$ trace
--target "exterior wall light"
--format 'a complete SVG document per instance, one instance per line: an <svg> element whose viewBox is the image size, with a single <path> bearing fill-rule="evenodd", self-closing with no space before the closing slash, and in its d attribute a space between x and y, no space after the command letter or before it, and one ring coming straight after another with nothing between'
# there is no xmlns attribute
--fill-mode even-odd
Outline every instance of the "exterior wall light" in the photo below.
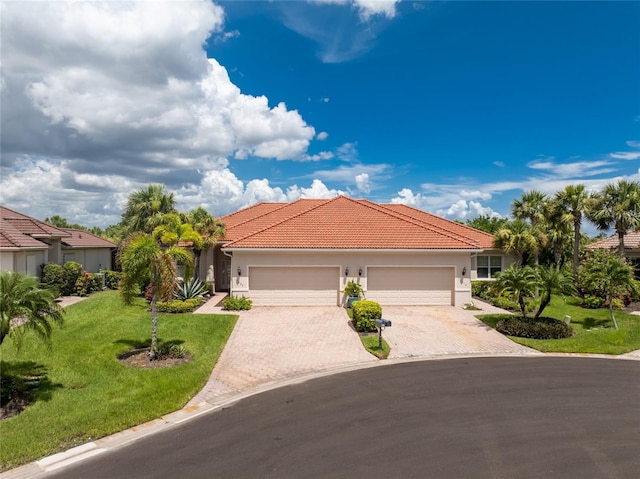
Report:
<svg viewBox="0 0 640 479"><path fill-rule="evenodd" d="M464 266L462 270L462 274L463 276L466 275L467 269L466 271L466 266Z"/></svg>
<svg viewBox="0 0 640 479"><path fill-rule="evenodd" d="M349 270L348 265L345 269L345 276L348 276L349 272Z"/></svg>
<svg viewBox="0 0 640 479"><path fill-rule="evenodd" d="M237 271L238 276L241 276L241 268L239 265Z"/></svg>
<svg viewBox="0 0 640 479"><path fill-rule="evenodd" d="M361 266L359 269L359 276L362 276L363 270Z"/></svg>

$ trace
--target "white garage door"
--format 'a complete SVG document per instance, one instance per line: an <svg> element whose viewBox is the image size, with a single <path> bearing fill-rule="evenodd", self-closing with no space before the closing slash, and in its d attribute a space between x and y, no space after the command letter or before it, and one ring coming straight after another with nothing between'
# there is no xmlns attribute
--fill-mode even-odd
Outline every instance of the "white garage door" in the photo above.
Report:
<svg viewBox="0 0 640 479"><path fill-rule="evenodd" d="M385 305L453 305L454 269L445 267L368 267L367 272L367 298Z"/></svg>
<svg viewBox="0 0 640 479"><path fill-rule="evenodd" d="M274 305L297 305L301 306L320 305L337 305L339 300L340 279L338 267L249 267L249 297L253 300L253 304L257 306Z"/></svg>

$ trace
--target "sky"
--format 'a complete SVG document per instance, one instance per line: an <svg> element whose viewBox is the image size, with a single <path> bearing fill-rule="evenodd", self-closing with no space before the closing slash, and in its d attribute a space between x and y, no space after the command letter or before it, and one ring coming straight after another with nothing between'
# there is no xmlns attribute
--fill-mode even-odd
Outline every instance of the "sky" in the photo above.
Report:
<svg viewBox="0 0 640 479"><path fill-rule="evenodd" d="M640 2L427 2L359 0L267 1L26 2L0 1L0 28L0 204L40 219L57 214L82 225L104 227L119 222L129 194L151 183L161 183L174 194L180 211L202 206L217 217L262 201L293 201L300 198L330 198L339 194L386 203L402 203L463 222L479 215L509 216L512 200L531 188L552 194L570 184L582 183L594 191L620 179L640 180Z"/></svg>

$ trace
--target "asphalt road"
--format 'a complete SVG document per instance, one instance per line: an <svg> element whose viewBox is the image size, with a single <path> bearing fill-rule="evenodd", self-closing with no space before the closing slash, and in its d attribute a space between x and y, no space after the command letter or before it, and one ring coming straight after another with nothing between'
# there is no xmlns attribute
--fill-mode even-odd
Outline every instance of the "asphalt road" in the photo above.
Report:
<svg viewBox="0 0 640 479"><path fill-rule="evenodd" d="M640 478L640 362L570 357L566 358L481 358L405 363L335 375L263 393L148 438L81 463L49 477L70 478L396 478Z"/></svg>

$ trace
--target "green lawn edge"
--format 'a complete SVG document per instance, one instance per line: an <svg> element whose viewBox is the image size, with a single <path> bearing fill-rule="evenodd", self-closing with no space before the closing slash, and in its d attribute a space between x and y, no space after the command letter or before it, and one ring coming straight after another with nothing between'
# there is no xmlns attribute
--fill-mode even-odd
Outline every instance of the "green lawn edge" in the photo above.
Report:
<svg viewBox="0 0 640 479"><path fill-rule="evenodd" d="M561 320L567 315L571 316L570 324L575 333L572 337L568 338L549 340L539 340L507 336L511 340L519 344L544 352L573 353L581 353L619 355L640 349L640 316L634 315L620 311L615 311L615 316L619 326L618 330L614 329L609 317L609 311L605 309L588 309L580 307L578 298L554 296L551 303L544 311L543 316ZM494 330L498 321L512 315L500 314L486 314L475 316Z"/></svg>
<svg viewBox="0 0 640 479"><path fill-rule="evenodd" d="M382 349L379 348L379 339L377 335L373 336L360 336L361 341L363 345L367 351L375 356L379 359L387 359L391 349L387 342L382 338Z"/></svg>
<svg viewBox="0 0 640 479"><path fill-rule="evenodd" d="M18 352L9 338L0 347L0 372L4 378L14 373L41 377L40 386L31 405L18 415L0 422L0 470L5 470L141 424L182 408L206 383L237 321L237 315L167 314L159 315L159 340L181 343L193 356L192 362L174 367L151 369L134 369L119 363L117 355L133 348L148 345L150 339L151 321L146 302L142 299L132 306L124 306L117 291L106 291L66 308L64 327L54 327L51 351L34 336L26 336L22 349Z"/></svg>

